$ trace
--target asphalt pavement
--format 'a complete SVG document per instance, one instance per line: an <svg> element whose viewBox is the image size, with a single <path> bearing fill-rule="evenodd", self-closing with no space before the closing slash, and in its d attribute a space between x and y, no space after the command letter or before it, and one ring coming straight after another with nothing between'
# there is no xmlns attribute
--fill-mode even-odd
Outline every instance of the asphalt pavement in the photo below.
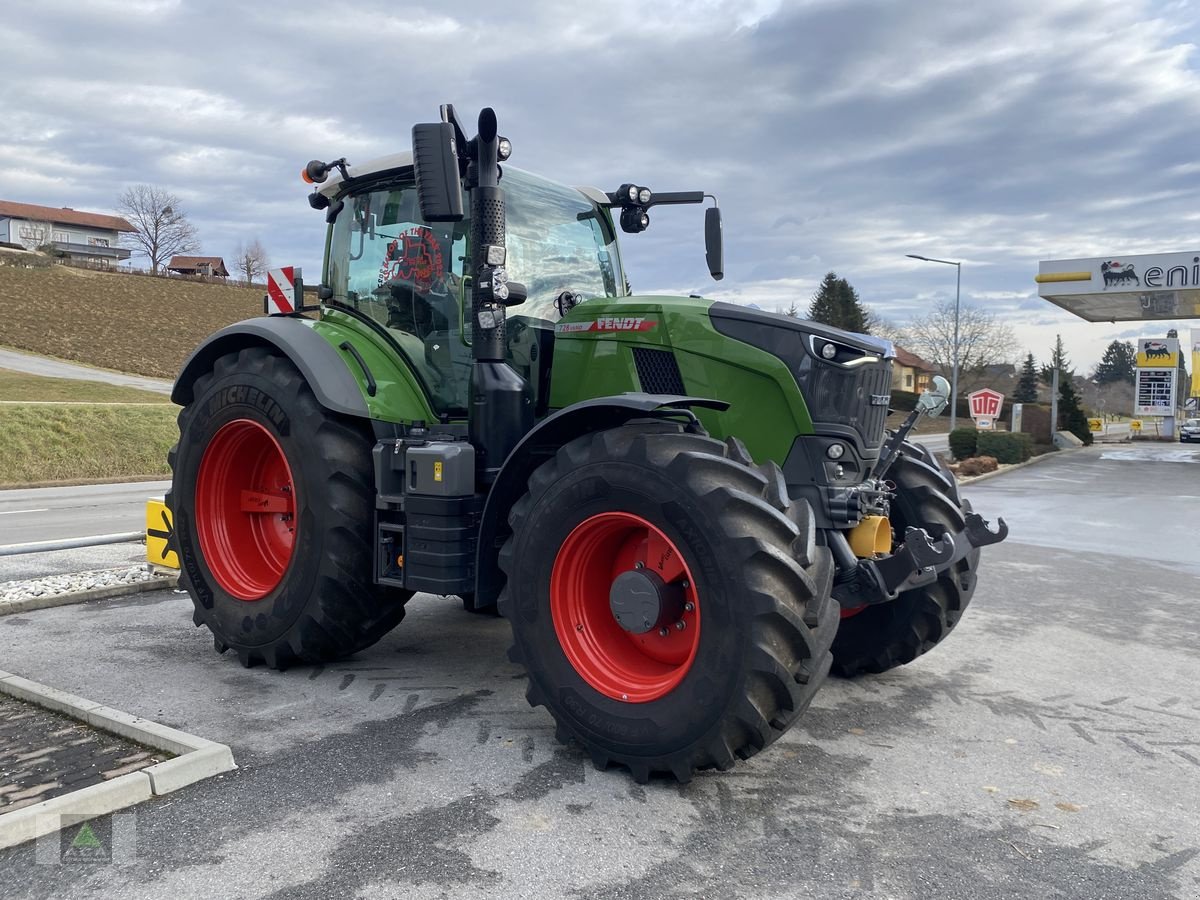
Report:
<svg viewBox="0 0 1200 900"><path fill-rule="evenodd" d="M0 490L0 545L138 531L145 530L145 501L150 498L161 498L169 487L170 481L145 481L129 483L84 485L29 489Z"/></svg>
<svg viewBox="0 0 1200 900"><path fill-rule="evenodd" d="M77 380L98 381L110 384L130 387L169 395L173 385L173 381L110 371L8 349L0 348L0 368L48 377L65 378Z"/></svg>
<svg viewBox="0 0 1200 900"><path fill-rule="evenodd" d="M0 851L0 885L12 897L406 897L537 897L1074 898L1136 900L1200 897L1200 666L1195 649L1200 642L1200 453L1155 446L1094 448L1056 457L965 489L977 511L1009 521L1009 541L985 550L974 604L946 643L914 663L881 676L827 683L800 724L769 750L725 773L702 773L689 786L661 780L639 787L622 770L596 772L577 747L558 745L549 714L525 705L523 673L506 659L507 623L461 612L456 601L420 595L402 624L379 644L340 664L278 672L242 668L190 622L190 600L169 592L0 618L2 668L233 746L240 770L136 808L136 858L122 866L93 863L37 865L32 846Z"/></svg>

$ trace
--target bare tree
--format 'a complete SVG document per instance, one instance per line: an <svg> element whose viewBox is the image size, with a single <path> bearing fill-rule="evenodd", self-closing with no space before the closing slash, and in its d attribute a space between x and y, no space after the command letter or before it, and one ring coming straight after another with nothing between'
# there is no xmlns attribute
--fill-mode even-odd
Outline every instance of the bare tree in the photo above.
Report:
<svg viewBox="0 0 1200 900"><path fill-rule="evenodd" d="M994 365L1013 362L1018 354L1016 338L1011 328L997 319L994 314L979 307L963 304L959 316L959 354L960 390L982 377L986 368ZM954 358L955 304L952 298L939 303L929 312L912 320L906 328L906 348L922 357L949 376Z"/></svg>
<svg viewBox="0 0 1200 900"><path fill-rule="evenodd" d="M234 262L234 270L240 274L247 285L253 284L254 280L264 278L269 267L269 260L265 249L258 238L253 238L247 244L239 243L235 251Z"/></svg>
<svg viewBox="0 0 1200 900"><path fill-rule="evenodd" d="M150 185L136 185L127 189L118 199L118 209L136 230L129 237L137 252L148 257L152 273L156 274L174 255L194 253L200 249L196 230L183 212L178 198L164 189Z"/></svg>

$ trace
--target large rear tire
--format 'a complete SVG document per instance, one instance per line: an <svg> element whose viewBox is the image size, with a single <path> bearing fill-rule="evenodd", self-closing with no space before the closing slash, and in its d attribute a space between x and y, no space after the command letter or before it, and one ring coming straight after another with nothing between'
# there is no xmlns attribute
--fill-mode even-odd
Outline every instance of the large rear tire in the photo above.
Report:
<svg viewBox="0 0 1200 900"><path fill-rule="evenodd" d="M944 572L931 584L903 593L893 602L844 611L841 625L833 645L833 673L844 676L881 672L909 663L944 640L960 620L974 593L979 555L978 548ZM924 528L934 537L963 530L964 513L971 510L966 501L960 501L955 476L928 449L906 441L888 475L896 486L890 522L899 535L909 526Z"/></svg>
<svg viewBox="0 0 1200 900"><path fill-rule="evenodd" d="M831 598L833 565L826 548L816 546L811 508L788 500L783 476L776 465L755 466L741 444L688 434L671 425L647 422L580 437L564 446L529 478L529 491L511 509L512 536L501 550L500 565L508 577L498 605L514 631L510 657L528 670L528 702L546 706L557 722L559 740L577 739L599 767L624 764L640 783L659 771L686 782L697 768L724 768L763 749L785 732L807 707L831 665L829 648L838 624L837 605ZM631 620L614 596L631 602L653 594L654 611Z"/></svg>
<svg viewBox="0 0 1200 900"><path fill-rule="evenodd" d="M373 508L372 437L358 422L333 414L321 407L302 375L289 361L261 347L219 357L212 371L195 380L193 401L179 415L180 440L168 456L174 476L166 501L173 514L174 535L181 562L181 582L193 599L195 624L209 627L219 653L232 648L245 666L260 662L277 669L296 662L325 662L347 656L374 643L401 620L410 592L388 590L373 584Z"/></svg>

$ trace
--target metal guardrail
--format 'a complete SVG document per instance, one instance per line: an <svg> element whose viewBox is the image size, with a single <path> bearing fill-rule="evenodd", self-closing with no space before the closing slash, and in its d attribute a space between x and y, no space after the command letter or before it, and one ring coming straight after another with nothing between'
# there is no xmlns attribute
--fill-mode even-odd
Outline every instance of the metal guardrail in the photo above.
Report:
<svg viewBox="0 0 1200 900"><path fill-rule="evenodd" d="M145 532L129 532L54 540L13 544L0 546L0 557L34 553L59 551L111 544L134 542L144 542L146 538Z"/></svg>

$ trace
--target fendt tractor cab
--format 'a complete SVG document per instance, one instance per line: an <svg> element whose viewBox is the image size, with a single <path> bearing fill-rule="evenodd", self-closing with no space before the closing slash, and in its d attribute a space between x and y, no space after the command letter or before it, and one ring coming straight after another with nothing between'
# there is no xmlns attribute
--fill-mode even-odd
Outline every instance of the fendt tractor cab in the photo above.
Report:
<svg viewBox="0 0 1200 900"><path fill-rule="evenodd" d="M512 626L512 659L528 671L530 703L548 707L561 738L578 740L598 765L623 764L640 782L660 771L686 781L698 767L725 768L769 745L798 719L831 668L844 675L878 672L910 661L946 637L974 593L980 547L1004 539L960 499L952 474L906 434L923 413L938 413L947 400L944 379L896 432L886 432L893 348L886 341L739 306L692 297L630 296L613 226L639 233L659 205L705 202L708 267L722 276L721 224L715 201L703 192L660 194L632 182L611 193L569 188L505 166L512 149L486 108L471 139L448 105L438 122L413 127L413 151L359 166L313 161L305 171L329 226L319 307L248 320L212 335L183 365L172 398L183 407L169 499L185 585L219 652L232 649L245 666L330 661L367 648L399 623L414 592L460 597L469 611L499 611Z"/></svg>

